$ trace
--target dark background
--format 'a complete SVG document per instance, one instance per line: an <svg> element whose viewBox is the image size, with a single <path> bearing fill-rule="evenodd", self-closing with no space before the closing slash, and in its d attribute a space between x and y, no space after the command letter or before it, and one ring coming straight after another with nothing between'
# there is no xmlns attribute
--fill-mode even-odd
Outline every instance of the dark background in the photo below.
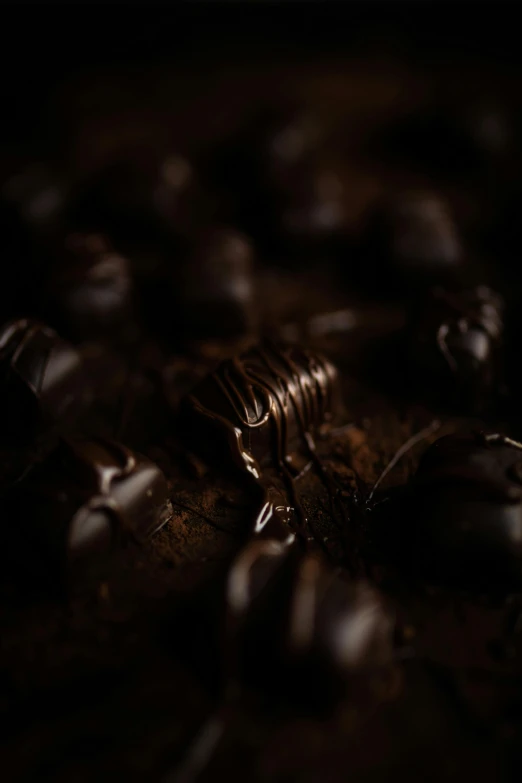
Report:
<svg viewBox="0 0 522 783"><path fill-rule="evenodd" d="M0 68L0 94L3 109L0 140L31 140L38 132L42 108L57 85L78 73L102 65L164 61L190 63L237 62L280 55L309 58L337 55L349 56L362 50L391 51L402 58L426 61L455 57L477 56L515 65L520 61L519 27L515 22L519 3L498 2L490 3L419 0L415 2L292 2L245 2L150 4L86 4L71 6L61 4L1 5Z"/></svg>

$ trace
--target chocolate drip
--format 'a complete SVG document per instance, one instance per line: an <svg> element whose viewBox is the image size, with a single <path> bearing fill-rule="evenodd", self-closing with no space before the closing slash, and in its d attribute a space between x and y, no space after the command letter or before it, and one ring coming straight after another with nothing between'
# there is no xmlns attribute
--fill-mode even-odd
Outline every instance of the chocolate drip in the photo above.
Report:
<svg viewBox="0 0 522 783"><path fill-rule="evenodd" d="M28 526L37 545L34 553L40 567L37 571L49 571L52 583L64 578L69 586L81 583L84 576L98 571L112 551L130 538L140 543L160 529L169 518L167 483L161 470L149 460L119 444L102 439L88 440L76 440L64 439L50 457L32 473L10 499L21 530L25 533Z"/></svg>
<svg viewBox="0 0 522 783"><path fill-rule="evenodd" d="M122 531L127 535L141 541L158 531L168 519L166 504L168 493L166 481L162 471L148 459L132 451L123 445L106 439L95 439L91 440L63 440L57 458L74 480L84 488L93 492L95 507L102 507L116 518Z"/></svg>
<svg viewBox="0 0 522 783"><path fill-rule="evenodd" d="M266 509L270 484L266 477L266 470L275 466L284 479L290 496L290 504L296 511L301 523L301 533L305 535L302 527L305 517L297 496L296 481L301 471L311 462L319 468L324 478L325 472L315 454L314 437L331 419L338 406L337 371L325 358L304 349L291 346L264 345L224 363L197 387L189 398L191 409L196 415L212 422L226 436L234 463L265 489L261 513L256 524L270 512Z"/></svg>
<svg viewBox="0 0 522 783"><path fill-rule="evenodd" d="M272 464L289 473L293 447L303 447L309 452L312 437L331 417L335 409L337 374L335 368L323 357L300 348L267 346L255 348L245 354L224 363L191 394L190 402L197 413L214 421L226 430L236 463L259 480L262 473L261 465Z"/></svg>

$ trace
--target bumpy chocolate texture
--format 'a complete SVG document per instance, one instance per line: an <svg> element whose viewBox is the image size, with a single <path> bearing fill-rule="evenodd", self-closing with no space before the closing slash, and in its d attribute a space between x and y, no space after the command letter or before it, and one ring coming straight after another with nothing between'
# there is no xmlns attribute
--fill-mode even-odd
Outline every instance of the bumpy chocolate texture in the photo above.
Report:
<svg viewBox="0 0 522 783"><path fill-rule="evenodd" d="M188 398L188 405L200 427L203 443L217 442L215 435L220 434L227 440L229 450L237 466L259 479L264 466L274 466L291 476L293 459L299 453L308 454L313 447L313 438L330 420L339 405L337 371L329 361L321 356L305 349L293 346L264 345L254 348L242 355L222 363L218 369L199 384ZM215 455L222 460L223 449L220 443L221 448Z"/></svg>
<svg viewBox="0 0 522 783"><path fill-rule="evenodd" d="M45 559L47 567L75 579L94 568L119 545L130 539L141 542L161 528L168 518L167 495L167 484L163 473L154 463L119 444L102 439L89 440L63 440L47 461L28 478L21 492L18 506L24 526L29 525L41 557Z"/></svg>
<svg viewBox="0 0 522 783"><path fill-rule="evenodd" d="M424 372L424 378L435 385L442 399L478 406L483 404L500 368L501 348L503 329L503 302L500 296L484 285L473 289L465 290L458 293L435 289L431 298L420 317L412 326L411 352L413 361Z"/></svg>
<svg viewBox="0 0 522 783"><path fill-rule="evenodd" d="M452 282L461 272L464 257L459 235L447 205L434 194L421 192L405 192L383 199L368 216L362 244L363 258L374 281L376 271L383 285L411 283L417 285L429 285L435 282Z"/></svg>
<svg viewBox="0 0 522 783"><path fill-rule="evenodd" d="M104 236L95 234L73 234L66 239L63 260L56 272L52 285L53 295L52 299L67 332L79 339L119 334L129 320L132 308L133 285L128 260L114 251Z"/></svg>
<svg viewBox="0 0 522 783"><path fill-rule="evenodd" d="M0 331L0 395L4 412L2 424L3 432L19 441L34 438L48 429L61 428L72 422L88 404L91 395L81 356L74 347L62 339L51 329L41 323L21 318L4 325Z"/></svg>
<svg viewBox="0 0 522 783"><path fill-rule="evenodd" d="M178 283L179 303L177 310L180 320L180 328L189 338L230 337L240 336L251 331L256 321L256 308L254 298L253 263L253 250L247 238L241 234L225 227L215 227L204 232L184 264L180 266L176 279Z"/></svg>
<svg viewBox="0 0 522 783"><path fill-rule="evenodd" d="M316 556L302 556L299 550L272 540L252 540L237 557L229 574L227 593L229 632L233 662L242 681L251 686L259 687L295 702L330 708L342 696L344 684L355 674L359 679L390 663L393 655L393 618L376 591L367 582L348 582Z"/></svg>
<svg viewBox="0 0 522 783"><path fill-rule="evenodd" d="M465 588L478 587L494 592L507 586L520 585L522 578L522 447L502 435L458 434L441 438L427 450L415 475L407 503L407 535L404 543L410 554L412 567L425 580L456 585Z"/></svg>

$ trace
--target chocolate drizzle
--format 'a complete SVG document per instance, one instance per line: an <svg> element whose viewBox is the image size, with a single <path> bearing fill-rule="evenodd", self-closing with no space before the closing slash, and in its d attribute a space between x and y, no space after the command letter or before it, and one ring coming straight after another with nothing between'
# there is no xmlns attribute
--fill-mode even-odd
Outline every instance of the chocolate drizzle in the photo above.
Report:
<svg viewBox="0 0 522 783"><path fill-rule="evenodd" d="M309 452L313 447L313 435L331 418L335 405L336 370L327 360L306 350L290 347L256 347L244 355L223 363L189 398L196 412L217 422L226 429L236 462L256 479L260 479L262 472L261 463L270 462L286 472L290 472L291 453L297 437ZM255 438L260 430L263 437ZM271 433L267 439L267 427Z"/></svg>
<svg viewBox="0 0 522 783"><path fill-rule="evenodd" d="M270 516L285 515L285 504L272 504L268 496L271 483L266 477L266 472L273 467L283 476L290 497L290 504L295 510L302 524L306 518L297 496L296 481L310 463L315 465L324 477L325 472L316 454L314 436L322 430L331 419L338 406L337 370L325 358L301 348L268 344L252 349L245 354L225 362L196 388L188 400L193 411L199 416L209 420L225 433L235 464L264 488L263 507L254 527L264 527Z"/></svg>
<svg viewBox="0 0 522 783"><path fill-rule="evenodd" d="M168 487L162 471L153 463L123 446L104 439L81 440L63 439L47 460L33 470L9 499L21 535L26 536L28 528L34 541L35 574L47 573L53 585L65 581L65 588L84 586L85 576L89 585L91 575L105 565L107 557L119 546L130 540L140 543L160 529L169 520Z"/></svg>
<svg viewBox="0 0 522 783"><path fill-rule="evenodd" d="M133 452L122 444L104 439L90 440L63 440L57 458L65 467L71 477L84 490L93 492L93 496L88 502L89 508L103 509L115 517L125 534L140 541L156 532L164 525L168 518L166 481L160 469L146 458Z"/></svg>

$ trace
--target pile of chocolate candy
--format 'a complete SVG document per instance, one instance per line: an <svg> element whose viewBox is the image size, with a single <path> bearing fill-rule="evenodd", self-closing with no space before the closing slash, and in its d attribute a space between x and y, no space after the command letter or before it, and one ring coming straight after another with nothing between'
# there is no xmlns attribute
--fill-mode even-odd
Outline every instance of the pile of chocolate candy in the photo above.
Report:
<svg viewBox="0 0 522 783"><path fill-rule="evenodd" d="M176 481L187 452L203 466L204 483L224 474L252 499L219 589L224 630L219 641L224 700L257 690L274 706L283 701L299 712L330 713L343 700L376 700L372 680L398 668L407 626L386 586L389 575L418 585L504 597L522 586L522 453L515 399L519 379L506 373L505 354L517 338L518 279L473 253L458 229L448 200L426 189L405 189L380 195L356 229L347 214L346 183L325 154L329 141L312 112L269 112L246 124L224 144L191 162L179 153L113 163L80 182L47 164L30 165L4 179L0 214L5 271L0 299L1 497L9 558L24 547L23 570L41 589L58 585L60 600L68 601L79 585L95 593L111 568L111 554L128 546L147 550L156 534L176 525ZM355 482L349 490L332 466L337 435L360 423L345 394L347 378L338 341L352 341L351 324L365 319L357 302L396 307L405 320L388 352L387 381L408 405L420 405L452 430L428 447L412 480L392 493ZM487 190L516 154L502 116L474 112L430 135L436 124L414 118L387 133L386 157L410 156L410 164L427 167L462 148L462 173ZM274 297L281 295L279 282L322 270L329 286L346 292L345 319L327 318L321 336L340 329L335 351L341 370L316 347L291 341L286 322L268 317L266 270L271 270ZM329 537L311 523L310 492L302 488L311 475L328 499L327 523L345 543L342 554L335 557L325 544ZM141 411L132 399L133 369L145 354L155 391ZM140 417L145 453L155 436L165 449L176 442L163 470L140 452L129 432ZM385 519L400 543L385 555L385 578L375 570L374 542ZM175 356L187 363L189 381L181 374L168 382L165 369ZM203 753L199 763L180 772L179 781L196 777L207 758ZM156 398L164 415L159 425L154 414ZM500 224L488 214L490 236ZM513 429L497 435L497 423Z"/></svg>

